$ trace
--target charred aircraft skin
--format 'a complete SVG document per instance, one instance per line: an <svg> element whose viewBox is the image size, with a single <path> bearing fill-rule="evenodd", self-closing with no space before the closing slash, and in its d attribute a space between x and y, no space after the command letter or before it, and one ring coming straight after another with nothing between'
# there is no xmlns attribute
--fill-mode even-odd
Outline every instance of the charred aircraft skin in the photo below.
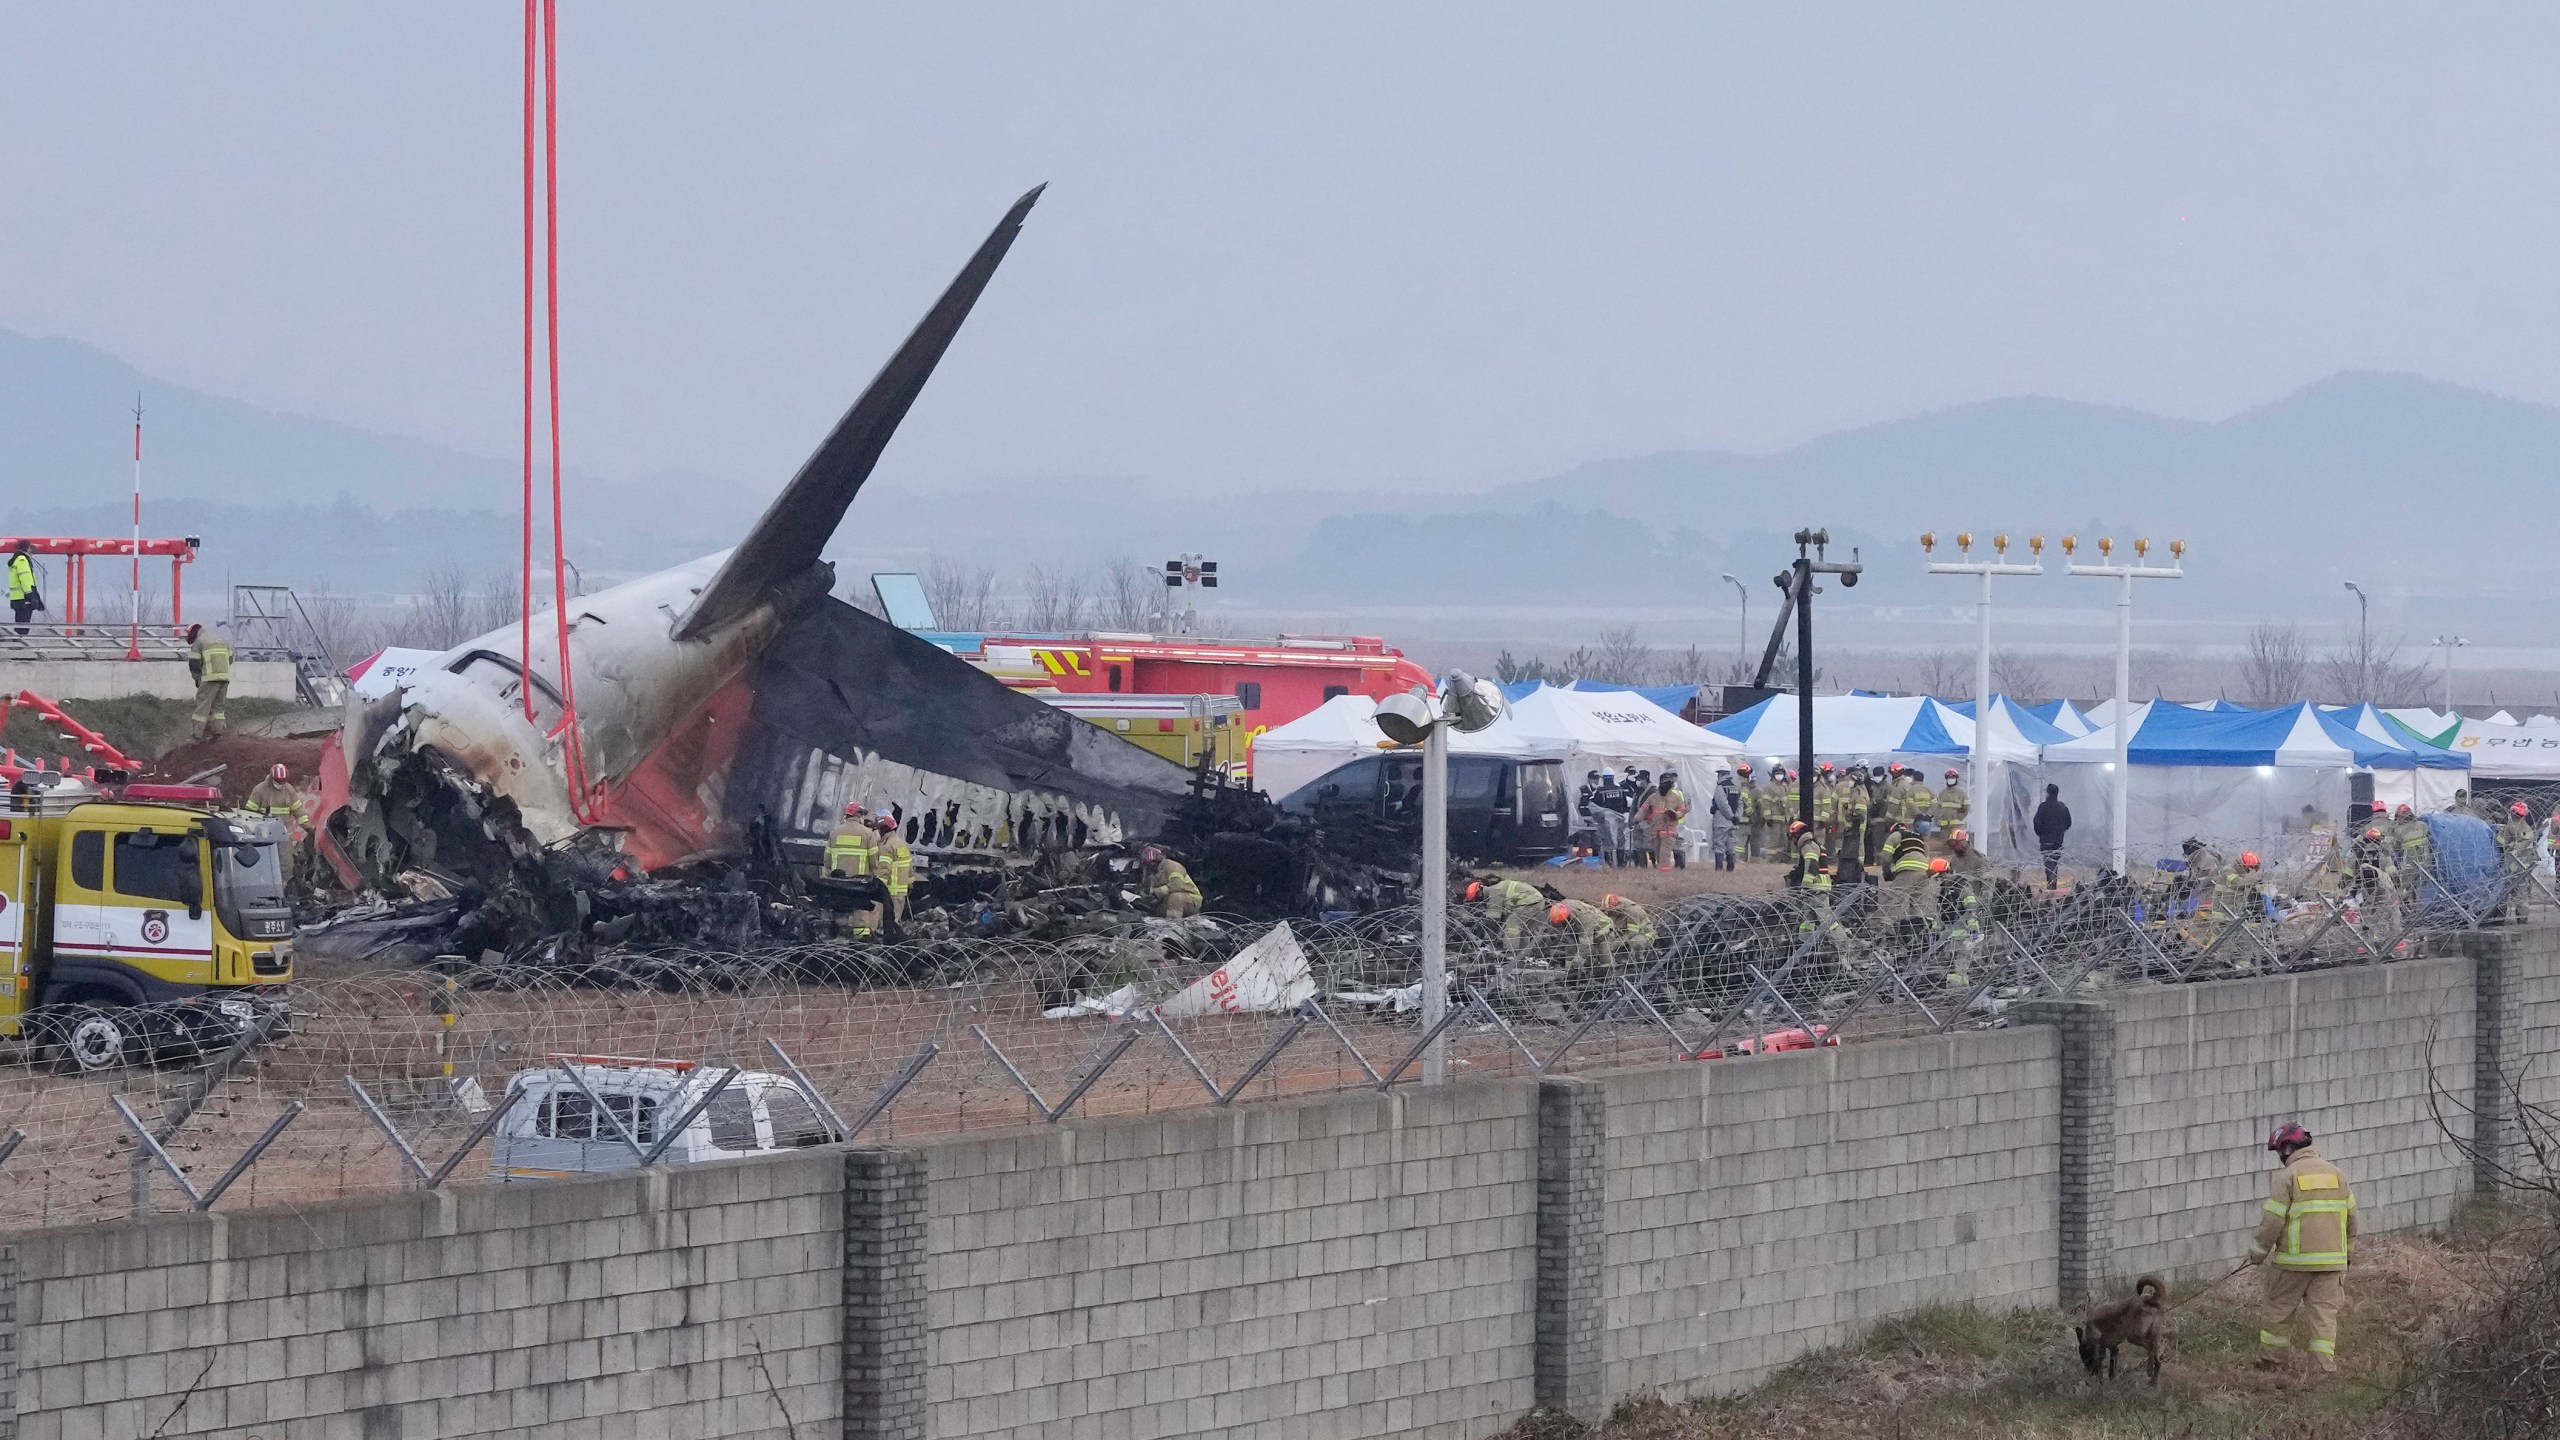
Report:
<svg viewBox="0 0 2560 1440"><path fill-rule="evenodd" d="M567 639L578 754L571 754L554 613L533 615L530 646L515 625L465 642L385 700L352 709L323 763L324 851L348 884L419 861L466 869L450 846L494 840L521 858L606 837L636 868L655 870L737 853L754 825L823 832L835 812L812 818L812 777L837 777L818 787L899 814L929 850L1108 842L1158 833L1189 786L1186 771L1005 687L942 651L828 598L834 573L818 556L1039 197L1036 189L1017 203L737 548L571 601ZM573 793L573 760L583 760L585 793Z"/></svg>

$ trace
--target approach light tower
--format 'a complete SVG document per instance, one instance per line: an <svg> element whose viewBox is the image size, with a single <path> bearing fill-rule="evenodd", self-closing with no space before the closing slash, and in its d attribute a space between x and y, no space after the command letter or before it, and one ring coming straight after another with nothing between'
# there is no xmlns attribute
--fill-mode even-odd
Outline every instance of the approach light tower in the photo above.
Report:
<svg viewBox="0 0 2560 1440"><path fill-rule="evenodd" d="M1422 1059L1424 1084L1442 1084L1448 1079L1448 1043L1445 1033L1449 991L1446 965L1448 734L1480 732L1507 714L1508 702L1499 686L1454 670L1445 679L1437 702L1420 688L1381 700L1373 716L1383 737L1399 746L1420 746L1423 752L1421 891L1420 902L1421 1028L1428 1041Z"/></svg>
<svg viewBox="0 0 2560 1440"><path fill-rule="evenodd" d="M2045 538L2038 534L2027 539L2034 561L2023 564L2005 561L2010 538L2003 533L1992 536L1993 558L1976 561L1969 555L1973 534L1967 531L1954 536L1962 560L1950 562L1930 561L1928 573L1977 575L1977 648L1974 695L1976 709L1971 784L1983 787L1982 738L1990 717L1992 578L1996 576L2041 576L2044 572L2040 560ZM1986 823L1978 843L1986 843L1997 826L2001 807L1987 798L1981 812ZM1919 537L1925 554L1933 554L1936 535L1926 531Z"/></svg>
<svg viewBox="0 0 2560 1440"><path fill-rule="evenodd" d="M2118 581L2118 641L2116 661L2116 705L2113 720L2116 736L2114 803L2111 825L2111 865L2118 877L2125 874L2128 844L2130 709L2130 635L2133 581L2137 579L2183 579L2183 557L2187 547L2183 540L2170 541L2168 548L2175 562L2172 567L2151 567L2145 563L2150 542L2142 537L2133 541L2134 561L2128 564L2112 563L2113 539L2102 537L2097 541L2101 564L2069 563L2067 574L2113 578ZM2066 534L2061 542L2066 558L2076 554L2077 538Z"/></svg>

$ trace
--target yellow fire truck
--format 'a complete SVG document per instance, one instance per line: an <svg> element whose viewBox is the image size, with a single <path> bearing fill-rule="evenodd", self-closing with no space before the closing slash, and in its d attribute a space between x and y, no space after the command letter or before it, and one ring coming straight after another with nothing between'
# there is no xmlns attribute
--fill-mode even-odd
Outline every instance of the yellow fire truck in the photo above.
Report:
<svg viewBox="0 0 2560 1440"><path fill-rule="evenodd" d="M48 788L14 785L0 807L0 1035L20 1038L34 1057L84 1071L227 1046L254 1032L277 1039L287 1022L293 924L282 878L286 828L280 820L220 814L211 808L216 792L199 787L132 785L114 793L66 776Z"/></svg>

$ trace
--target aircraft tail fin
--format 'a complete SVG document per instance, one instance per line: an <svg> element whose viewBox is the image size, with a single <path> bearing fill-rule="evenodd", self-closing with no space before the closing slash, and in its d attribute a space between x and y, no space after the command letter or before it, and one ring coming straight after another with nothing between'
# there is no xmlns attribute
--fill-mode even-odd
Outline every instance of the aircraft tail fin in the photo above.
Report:
<svg viewBox="0 0 2560 1440"><path fill-rule="evenodd" d="M1011 207L927 314L697 596L676 627L675 639L692 639L749 610L765 592L814 566L851 502L1013 242L1046 184L1032 189Z"/></svg>

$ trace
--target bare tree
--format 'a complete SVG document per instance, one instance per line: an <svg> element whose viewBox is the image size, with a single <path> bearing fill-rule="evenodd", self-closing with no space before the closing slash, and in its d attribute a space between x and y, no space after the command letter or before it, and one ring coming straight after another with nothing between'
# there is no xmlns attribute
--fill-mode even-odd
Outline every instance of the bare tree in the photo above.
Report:
<svg viewBox="0 0 2560 1440"><path fill-rule="evenodd" d="M1025 628L1037 631L1070 631L1085 627L1091 607L1091 596L1085 574L1067 565L1033 565L1023 588Z"/></svg>
<svg viewBox="0 0 2560 1440"><path fill-rule="evenodd" d="M1664 685L1717 684L1717 678L1732 661L1723 657L1711 657L1697 645L1693 644L1678 652L1664 652L1653 666L1652 683Z"/></svg>
<svg viewBox="0 0 2560 1440"><path fill-rule="evenodd" d="M2361 636L2351 628L2342 643L2327 653L2317 664L2317 680L2324 694L2341 703L2369 702L2386 707L2426 704L2429 674L2425 663L2402 660L2404 639L2396 634L2381 637Z"/></svg>
<svg viewBox="0 0 2560 1440"><path fill-rule="evenodd" d="M1601 662L1600 652L1589 646L1579 646L1569 652L1553 666L1547 678L1553 684L1562 685L1579 678L1599 678L1597 672Z"/></svg>
<svg viewBox="0 0 2560 1440"><path fill-rule="evenodd" d="M939 626L951 630L982 631L1003 624L995 575L991 566L975 565L938 556L930 559L920 580Z"/></svg>
<svg viewBox="0 0 2560 1440"><path fill-rule="evenodd" d="M1109 559L1101 568L1099 582L1095 589L1095 624L1106 629L1137 631L1149 629L1162 610L1166 588L1160 572L1126 554Z"/></svg>
<svg viewBox="0 0 2560 1440"><path fill-rule="evenodd" d="M2241 689L2248 703L2264 705L2303 699L2312 666L2310 645L2297 625L2261 623L2252 628L2241 662Z"/></svg>
<svg viewBox="0 0 2560 1440"><path fill-rule="evenodd" d="M1648 680L1653 664L1654 652L1640 641L1635 627L1629 626L1603 632L1589 667L1575 671L1575 677L1610 683L1639 684Z"/></svg>
<svg viewBox="0 0 2560 1440"><path fill-rule="evenodd" d="M1895 689L1943 698L1960 698L1971 693L1971 665L1969 659L1953 651L1941 649L1908 658L1899 673Z"/></svg>
<svg viewBox="0 0 2560 1440"><path fill-rule="evenodd" d="M2005 651L1995 653L1992 666L1994 687L1997 692L2021 703L2038 703L2052 698L2052 683L2044 666L2033 656L2023 652Z"/></svg>
<svg viewBox="0 0 2560 1440"><path fill-rule="evenodd" d="M1555 679L1554 669L1542 658L1533 656L1524 659L1516 656L1506 648L1500 651L1496 663L1496 678L1501 682L1547 681Z"/></svg>

